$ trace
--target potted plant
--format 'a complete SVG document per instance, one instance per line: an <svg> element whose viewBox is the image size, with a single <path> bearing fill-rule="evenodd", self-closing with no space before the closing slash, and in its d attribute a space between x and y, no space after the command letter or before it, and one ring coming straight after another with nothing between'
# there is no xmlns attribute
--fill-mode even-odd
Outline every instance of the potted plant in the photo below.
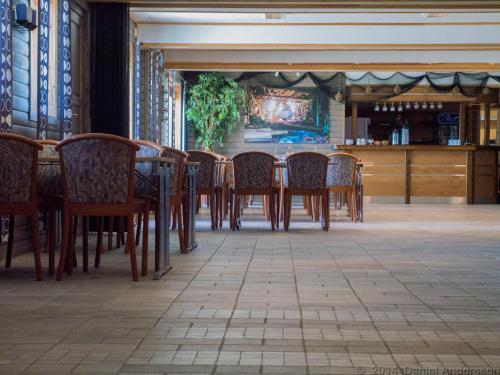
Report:
<svg viewBox="0 0 500 375"><path fill-rule="evenodd" d="M213 150L214 146L223 146L224 138L234 129L240 118L240 109L244 102L244 90L233 80L225 77L219 73L203 73L198 76L196 84L190 87L188 91L188 107L186 113L187 119L191 121L196 131L196 144L201 145L204 150Z"/></svg>

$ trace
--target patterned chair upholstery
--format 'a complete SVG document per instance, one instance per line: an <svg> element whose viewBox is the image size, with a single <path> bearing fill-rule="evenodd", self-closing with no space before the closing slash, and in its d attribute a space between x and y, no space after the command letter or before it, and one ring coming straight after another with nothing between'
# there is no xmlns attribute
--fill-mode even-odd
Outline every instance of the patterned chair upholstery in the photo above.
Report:
<svg viewBox="0 0 500 375"><path fill-rule="evenodd" d="M128 184L130 176L131 150L129 145L109 139L80 139L80 140L62 145L60 151L64 165L63 171L67 187L68 199L70 203L117 204L126 204L129 198Z"/></svg>
<svg viewBox="0 0 500 375"><path fill-rule="evenodd" d="M43 147L30 139L22 136L6 133L0 133L0 154L2 157L2 163L0 163L0 215L9 215L9 232L5 262L6 268L10 268L13 251L14 225L15 215L31 216L32 225L31 225L36 276L38 281L43 280L42 272L40 251L39 244L38 215L37 182L37 169L38 153Z"/></svg>
<svg viewBox="0 0 500 375"><path fill-rule="evenodd" d="M241 197L247 195L262 195L267 197L265 201L270 214L271 229L275 230L276 224L276 213L275 196L279 192L275 183L275 169L274 164L277 160L274 156L263 152L245 152L236 155L232 159L234 180L230 190L231 230L239 229L239 221Z"/></svg>
<svg viewBox="0 0 500 375"><path fill-rule="evenodd" d="M355 177L358 159L350 154L342 153L328 155L330 162L328 166L327 181L327 187L340 186L351 186L355 184Z"/></svg>
<svg viewBox="0 0 500 375"><path fill-rule="evenodd" d="M38 182L37 187L39 196L44 197L51 197L55 196L62 197L63 192L60 168L60 165L56 164L38 164ZM58 153L55 148L58 143L57 141L43 140L45 141L39 141L43 148L38 154L39 158L45 157L58 158Z"/></svg>
<svg viewBox="0 0 500 375"><path fill-rule="evenodd" d="M171 196L177 196L178 189L182 191L183 180L184 178L184 169L185 161L187 160L188 154L182 151L178 150L174 148L164 146L162 156L170 158L176 161L172 164L171 171Z"/></svg>
<svg viewBox="0 0 500 375"><path fill-rule="evenodd" d="M326 182L327 179L328 157L322 154L314 152L300 152L288 156L286 160L287 164L287 181L285 181L284 196L284 227L287 232L289 228L292 208L292 195L301 195L308 198L313 197L314 204L317 208L317 220L319 220L319 207L321 202L321 209L323 220L322 226L324 230L328 230L329 226L329 196Z"/></svg>
<svg viewBox="0 0 500 375"><path fill-rule="evenodd" d="M73 217L83 216L85 224L88 216L98 216L98 244L95 257L95 267L100 267L101 247L104 217L127 217L127 251L130 257L132 280L138 281L138 273L134 234L134 215L139 213L147 216L149 212L149 203L147 199L136 199L134 195L135 166L136 154L139 149L137 145L128 139L108 134L91 133L74 136L63 141L56 146L61 162L61 172L64 190L63 231L62 245L56 279L60 281L65 270L70 274L72 273L71 261L65 261L73 259L72 232ZM147 275L147 239L144 235L142 250L142 274ZM83 257L83 271L86 272L88 267L88 249L84 242ZM88 236L88 229L83 229L84 236Z"/></svg>
<svg viewBox="0 0 500 375"><path fill-rule="evenodd" d="M136 171L140 173L140 177L136 175L135 182L135 195L141 197L156 198L158 194L153 187L157 177L154 174L154 162L137 162L135 167ZM136 157L160 157L163 151L160 145L147 141L136 141L135 143L141 148L136 152Z"/></svg>
<svg viewBox="0 0 500 375"><path fill-rule="evenodd" d="M275 157L269 154L261 152L245 152L237 155L232 158L233 163L234 187L236 191L246 191L253 190L254 194L258 194L258 190L267 191L273 187L274 183L274 163L276 159Z"/></svg>
<svg viewBox="0 0 500 375"><path fill-rule="evenodd" d="M287 173L288 175L286 187L293 190L306 191L317 191L326 189L326 175L328 162L329 158L324 155L318 153L308 152L300 152L290 155L287 159Z"/></svg>
<svg viewBox="0 0 500 375"><path fill-rule="evenodd" d="M4 134L0 139L0 155L2 155L2 163L0 163L0 203L10 204L19 203L28 203L32 202L32 185L33 165L34 149L33 145L26 143L15 138L7 137Z"/></svg>
<svg viewBox="0 0 500 375"><path fill-rule="evenodd" d="M216 155L211 153L200 151L188 151L188 161L196 162L200 162L199 172L197 178L197 190L207 190L215 186L217 186L218 182L216 179L217 175L216 170L216 163L220 158Z"/></svg>

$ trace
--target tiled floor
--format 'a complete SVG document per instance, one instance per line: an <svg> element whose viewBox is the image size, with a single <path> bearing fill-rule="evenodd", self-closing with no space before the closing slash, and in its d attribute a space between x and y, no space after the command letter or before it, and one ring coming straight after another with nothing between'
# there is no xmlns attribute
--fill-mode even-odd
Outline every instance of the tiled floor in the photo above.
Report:
<svg viewBox="0 0 500 375"><path fill-rule="evenodd" d="M0 270L0 374L115 373L296 374L444 374L443 368L473 368L468 374L500 374L500 206L472 206L388 205L366 207L366 223L353 224L340 217L332 219L332 229L326 234L303 216L296 214L289 233L271 231L266 223L246 214L243 229L238 232L223 231L209 232L206 220L198 236L199 248L188 255L173 254L173 268L163 281L153 281L151 276L131 283L128 259L120 249L104 254L102 267L85 274L79 272L59 283L51 280L35 283L31 256L15 257L12 270ZM497 372L479 372L483 368L495 368ZM428 372L416 372L419 367Z"/></svg>

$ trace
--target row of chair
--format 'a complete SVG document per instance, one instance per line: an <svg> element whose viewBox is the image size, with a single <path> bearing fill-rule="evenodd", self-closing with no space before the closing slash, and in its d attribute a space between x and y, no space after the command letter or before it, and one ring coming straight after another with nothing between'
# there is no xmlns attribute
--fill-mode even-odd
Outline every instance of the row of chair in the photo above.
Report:
<svg viewBox="0 0 500 375"><path fill-rule="evenodd" d="M9 232L5 267L11 267L14 233L15 215L25 215L31 217L34 258L37 281L43 279L42 272L39 241L39 212L46 213L48 217L46 242L49 255L49 275L55 272L56 217L57 210L62 213L62 243L56 280L61 280L64 272L71 273L76 261L74 250L77 217L82 217L83 246L83 271L88 271L88 245L89 217L97 217L97 245L94 266L99 267L103 244L104 217L108 217L108 228L110 239L115 226L117 235L117 245L124 239L122 225L125 217L127 229L126 252L130 255L132 278L137 281L138 275L135 245L139 238L134 239L134 215L141 216L143 224L142 263L142 274L147 275L149 211L154 211L158 229L159 211L158 190L154 188L157 176L153 169L153 162L136 163L136 157L167 157L174 160L170 198L172 210L175 214L181 250L185 248L186 195L183 179L186 153L145 141L134 141L111 135L93 133L75 136L61 142L51 141L35 141L19 135L1 133L0 138L0 152L3 158L0 168L0 214L9 216ZM155 268L158 269L159 251L159 236L156 230L155 241ZM39 162L39 158L44 160L57 158L61 163ZM119 218L113 225L113 217ZM143 178L136 178L137 173Z"/></svg>

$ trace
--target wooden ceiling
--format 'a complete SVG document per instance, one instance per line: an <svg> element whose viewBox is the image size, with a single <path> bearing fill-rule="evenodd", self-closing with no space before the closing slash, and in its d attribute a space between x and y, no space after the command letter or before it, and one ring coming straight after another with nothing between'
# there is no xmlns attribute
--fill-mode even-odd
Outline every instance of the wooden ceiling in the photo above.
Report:
<svg viewBox="0 0 500 375"><path fill-rule="evenodd" d="M494 0L395 0L367 0L363 1L347 0L318 0L314 1L294 0L279 0L273 1L253 0L251 1L241 0L152 0L127 0L126 2L143 6L152 6L164 8L193 9L312 9L340 10L345 9L355 10L400 9L416 10L427 9L470 10L500 9L500 0ZM96 0L98 1L109 2L109 0Z"/></svg>

